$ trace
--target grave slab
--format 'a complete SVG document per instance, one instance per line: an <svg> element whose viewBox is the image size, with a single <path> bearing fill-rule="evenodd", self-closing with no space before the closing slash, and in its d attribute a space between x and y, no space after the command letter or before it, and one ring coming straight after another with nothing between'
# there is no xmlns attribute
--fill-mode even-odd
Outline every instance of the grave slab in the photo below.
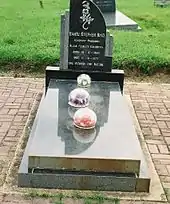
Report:
<svg viewBox="0 0 170 204"><path fill-rule="evenodd" d="M139 192L149 192L150 179L149 178L147 165L142 153L141 155L141 166L140 170L139 177L137 177L133 174L126 174L106 173L100 172L102 173L88 172L90 173L78 171L77 172L73 171L66 171L60 170L55 172L55 171L41 171L41 169L37 169L33 171L28 171L28 156L30 152L30 147L32 146L34 138L36 137L36 132L37 126L41 117L41 113L43 109L45 101L46 97L42 99L32 130L21 164L19 169L18 180L18 186L22 187L45 188L73 189L88 190L116 191L124 191L130 192L134 191Z"/></svg>
<svg viewBox="0 0 170 204"><path fill-rule="evenodd" d="M121 12L117 10L115 11L117 12L104 12L103 15L106 23L106 27L109 28L111 28L123 30L130 30L137 31L141 30L141 29L137 23Z"/></svg>
<svg viewBox="0 0 170 204"><path fill-rule="evenodd" d="M112 175L104 174L106 175L101 174L97 174L91 173L87 174L79 172L75 173L76 172L67 172L63 171L53 172L36 171L28 172L28 158L29 150L33 140L40 115L44 102L44 96L43 96L37 113L27 145L22 159L18 174L18 187L39 188L47 188L51 189L55 188L60 189L71 189L90 190L88 189L95 190L110 191L114 191L135 192L136 182L134 175L129 175L129 177L125 177L125 175L119 174Z"/></svg>
<svg viewBox="0 0 170 204"><path fill-rule="evenodd" d="M106 27L109 28L119 29L124 30L131 30L136 31L141 29L135 21L134 21L124 14L116 9L116 1L114 0L93 0L93 1L100 9L104 17L106 23Z"/></svg>
<svg viewBox="0 0 170 204"><path fill-rule="evenodd" d="M88 90L91 96L91 103L89 107L96 112L98 119L96 129L90 132L83 141L83 132L75 128L72 123L72 116L75 110L68 106L68 93L76 87L76 81L69 80L51 80L44 102L44 106L41 112L40 120L39 119L32 144L29 150L29 168L60 169L70 169L94 171L133 173L139 174L140 166L140 161L142 157L142 152L132 121L129 111L120 91L118 83L100 82L93 82L91 86Z"/></svg>

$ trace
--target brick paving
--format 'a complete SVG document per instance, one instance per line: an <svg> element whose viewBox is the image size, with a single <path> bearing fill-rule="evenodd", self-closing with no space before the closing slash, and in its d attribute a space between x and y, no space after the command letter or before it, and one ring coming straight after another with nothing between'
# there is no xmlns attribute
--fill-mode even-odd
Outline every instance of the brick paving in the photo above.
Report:
<svg viewBox="0 0 170 204"><path fill-rule="evenodd" d="M169 127L170 119L170 85L158 85L144 84L127 84L126 88L131 97L132 102L139 122L146 142L157 172L160 177L162 184L165 188L170 188L170 125Z"/></svg>
<svg viewBox="0 0 170 204"><path fill-rule="evenodd" d="M0 78L0 186L2 186L7 170L14 155L16 149L17 143L23 131L24 126L27 120L29 113L34 101L37 94L42 91L43 87L43 80L25 79L2 78Z"/></svg>
<svg viewBox="0 0 170 204"><path fill-rule="evenodd" d="M130 95L140 126L154 164L163 186L166 191L168 200L170 200L170 85L163 84L137 83L126 83L125 88L125 94ZM14 155L18 141L22 134L24 126L28 118L30 110L35 100L37 95L43 91L43 80L39 79L25 78L21 79L13 78L0 78L0 186L2 186L8 169ZM33 203L37 204L44 203L44 204L51 203L56 203L48 199L41 199L43 198L29 200L20 196L1 195L0 198L0 203L6 204L9 203L17 203L24 204ZM139 204L154 204L154 202L130 201L121 201L122 204L130 204L134 203ZM63 204L70 204L74 203L80 204L84 201L77 201L69 199L64 199Z"/></svg>

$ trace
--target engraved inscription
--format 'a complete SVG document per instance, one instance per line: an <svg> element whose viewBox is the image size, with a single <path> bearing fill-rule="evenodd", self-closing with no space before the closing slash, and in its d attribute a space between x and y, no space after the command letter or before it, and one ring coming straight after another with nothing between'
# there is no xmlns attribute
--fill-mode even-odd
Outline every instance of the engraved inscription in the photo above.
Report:
<svg viewBox="0 0 170 204"><path fill-rule="evenodd" d="M101 52L104 48L101 44L100 42L101 38L105 39L105 33L98 33L80 32L69 32L69 36L74 36L74 38L72 42L69 46L71 48L76 48L72 50L72 54L74 61L74 62L69 61L69 65L88 66L98 67L102 67L105 65L102 63L98 63L99 60L100 62L100 56Z"/></svg>

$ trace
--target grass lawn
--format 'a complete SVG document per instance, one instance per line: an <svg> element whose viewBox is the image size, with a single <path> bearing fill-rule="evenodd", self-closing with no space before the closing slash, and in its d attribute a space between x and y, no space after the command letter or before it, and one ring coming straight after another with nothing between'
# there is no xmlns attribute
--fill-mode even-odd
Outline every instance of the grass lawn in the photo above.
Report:
<svg viewBox="0 0 170 204"><path fill-rule="evenodd" d="M27 70L32 71L37 71L41 66L38 65L52 64L59 60L60 28L60 16L68 7L68 0L44 0L44 9L41 9L38 0L0 0L0 67L8 67L3 65L12 65L13 68L22 67L27 67ZM160 68L165 69L170 71L170 6L165 8L153 7L153 0L118 0L117 5L118 9L139 23L143 30L140 32L136 32L110 31L114 34L115 44L113 59L113 63L115 67L122 68L139 69L146 73Z"/></svg>

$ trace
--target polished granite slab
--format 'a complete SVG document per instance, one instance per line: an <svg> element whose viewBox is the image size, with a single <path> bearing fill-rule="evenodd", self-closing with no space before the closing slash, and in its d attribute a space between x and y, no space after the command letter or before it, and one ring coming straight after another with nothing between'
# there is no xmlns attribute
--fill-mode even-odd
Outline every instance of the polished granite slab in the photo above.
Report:
<svg viewBox="0 0 170 204"><path fill-rule="evenodd" d="M117 10L116 12L107 12L103 13L104 18L106 23L107 28L111 28L125 30L131 30L136 31L141 30L141 29L137 23L121 12Z"/></svg>
<svg viewBox="0 0 170 204"><path fill-rule="evenodd" d="M68 169L93 171L112 172L118 172L127 173L131 172L139 174L140 168L140 162L143 157L143 154L135 130L131 116L125 100L120 91L118 83L102 82L92 82L91 86L88 90L91 96L91 102L89 106L91 108L96 112L98 120L95 130L88 132L84 132L77 129L72 125L72 116L75 110L71 109L68 105L68 95L76 86L76 81L70 80L51 80L45 99L44 99L32 142L29 149L29 157L28 168L61 169Z"/></svg>
<svg viewBox="0 0 170 204"><path fill-rule="evenodd" d="M132 192L140 190L137 186L140 186L138 180L134 176L134 174L120 174L108 173L86 172L81 172L62 170L50 171L49 169L48 171L40 169L28 169L28 159L29 149L32 143L32 141L35 135L35 132L39 118L43 105L44 100L44 96L43 96L38 109L32 128L26 148L19 168L18 175L18 186L21 187L35 188L66 189L84 190L111 191L115 191ZM142 187L143 185L143 177L146 178L147 173L146 168L139 173L142 178L138 178L142 181ZM143 190L148 192L148 187Z"/></svg>

